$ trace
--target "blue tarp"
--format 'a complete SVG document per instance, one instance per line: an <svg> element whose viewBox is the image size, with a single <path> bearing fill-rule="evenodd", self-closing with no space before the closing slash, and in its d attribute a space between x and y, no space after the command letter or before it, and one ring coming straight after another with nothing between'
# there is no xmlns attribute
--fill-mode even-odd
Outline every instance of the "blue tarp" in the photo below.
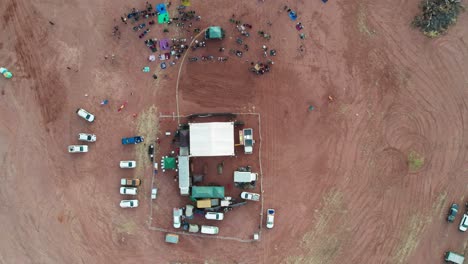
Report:
<svg viewBox="0 0 468 264"><path fill-rule="evenodd" d="M157 5L156 8L157 12L161 13L159 14L163 14L167 13L167 11L166 7L164 3L161 3Z"/></svg>
<svg viewBox="0 0 468 264"><path fill-rule="evenodd" d="M291 19L291 20L295 21L297 19L297 15L294 11L290 11L292 12L289 12L289 16Z"/></svg>

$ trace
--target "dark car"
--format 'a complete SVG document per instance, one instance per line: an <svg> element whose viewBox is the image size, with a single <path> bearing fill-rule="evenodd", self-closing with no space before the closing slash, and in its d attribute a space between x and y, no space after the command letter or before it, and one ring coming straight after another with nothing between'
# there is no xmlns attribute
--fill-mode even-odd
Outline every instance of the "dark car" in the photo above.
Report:
<svg viewBox="0 0 468 264"><path fill-rule="evenodd" d="M150 161L153 162L154 162L154 146L155 145L151 144L148 149L148 154L150 158Z"/></svg>
<svg viewBox="0 0 468 264"><path fill-rule="evenodd" d="M450 208L447 219L448 222L453 222L457 214L458 210L458 205L454 203Z"/></svg>
<svg viewBox="0 0 468 264"><path fill-rule="evenodd" d="M141 136L134 136L136 137L122 138L122 144L126 145L127 144L137 144L143 142L144 142L144 138Z"/></svg>

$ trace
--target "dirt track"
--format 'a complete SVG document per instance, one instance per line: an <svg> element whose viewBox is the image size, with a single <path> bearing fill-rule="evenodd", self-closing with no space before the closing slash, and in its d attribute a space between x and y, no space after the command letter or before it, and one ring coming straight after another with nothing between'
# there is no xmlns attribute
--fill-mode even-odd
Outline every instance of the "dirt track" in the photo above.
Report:
<svg viewBox="0 0 468 264"><path fill-rule="evenodd" d="M158 74L158 81L141 72L149 52L131 29L120 24L119 17L131 7L128 1L108 1L34 2L6 0L1 4L0 66L7 66L16 76L10 80L0 79L1 99L0 151L4 178L0 190L0 219L4 227L0 249L1 263L133 263L137 262L244 263L440 263L445 249L468 254L466 234L457 231L460 216L450 225L443 220L451 202L464 203L468 189L465 173L467 158L466 125L468 76L468 39L467 14L463 13L448 35L431 41L410 27L409 23L417 11L418 1L367 1L286 3L296 10L307 34L304 53L297 51L301 43L293 23L282 10L285 3L277 1L256 1L203 3L193 0L193 7L202 17L201 28L217 23L227 29L226 50L236 46L233 25L227 21L233 13L254 27L248 41L251 48L242 60L232 56L226 64L198 62L183 67L179 90L180 113L227 111L260 113L262 118L262 163L264 174L265 206L277 209L275 229L263 232L262 242L252 244L184 237L178 246L165 245L162 233L147 230L148 200L138 210L121 210L118 206L118 178L135 176L118 168L118 161L138 156L136 150L118 144L120 137L134 135L142 121L132 117L132 113L142 114L153 106L156 112L172 113L176 111L174 88L179 64ZM247 71L249 61L260 59L262 40L254 33L262 28L273 35L267 46L278 50L272 73L256 77ZM94 132L99 138L86 155L68 155L65 146L75 143L77 132ZM79 106L96 114L96 122L90 126L73 113ZM410 152L424 157L424 165L416 171L410 171L407 162ZM195 55L218 54L218 45L213 45ZM118 40L110 34L115 23L121 27L122 37ZM120 114L116 110L126 100L129 105ZM105 97L111 101L107 107L98 106ZM148 180L147 171L139 171L137 176ZM309 105L315 105L315 111L306 111ZM105 57L116 54L115 62ZM336 100L327 102L330 94Z"/></svg>

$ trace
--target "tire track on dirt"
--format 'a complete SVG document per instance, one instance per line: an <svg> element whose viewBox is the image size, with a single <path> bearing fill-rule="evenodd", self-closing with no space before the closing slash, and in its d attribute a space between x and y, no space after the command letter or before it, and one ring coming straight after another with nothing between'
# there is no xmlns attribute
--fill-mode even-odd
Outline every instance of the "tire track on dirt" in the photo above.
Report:
<svg viewBox="0 0 468 264"><path fill-rule="evenodd" d="M413 43L419 36L408 37L413 33L403 18L407 18L408 3L399 1L396 12L406 13L394 24L384 22L393 20L394 6L390 9L388 3L378 2L361 2L369 7L365 10L374 10L371 16L366 17L377 33L370 38L355 37L349 32L350 43L348 49L353 52L346 55L347 63L358 72L354 77L361 82L354 93L363 94L356 98L356 103L366 104L369 115L359 124L360 130L370 132L354 136L359 145L364 145L366 150L359 155L354 165L356 174L362 179L356 179L352 194L348 201L354 204L353 212L348 217L357 224L360 236L355 239L356 244L348 250L351 262L358 262L365 257L371 262L385 262L390 260L396 263L408 263L410 258L418 248L423 236L434 217L428 206L447 185L447 176L440 173L454 170L453 166L459 167L464 159L463 142L464 134L462 113L466 111L466 105L463 99L464 93L459 92L459 97L449 92L445 87L457 83L456 71L445 72L464 63L437 50L429 58L424 50L434 45L427 42L424 48L418 47ZM413 151L423 156L423 163L418 169L409 173L409 154ZM352 7L347 10L349 16L355 16L357 7ZM372 102L370 98L377 98L378 102ZM447 46L447 52L454 49ZM386 226L378 230L377 226ZM346 259L339 257L337 261ZM432 168L437 166L437 172Z"/></svg>
<svg viewBox="0 0 468 264"><path fill-rule="evenodd" d="M50 59L37 52L37 46L47 50L49 35L47 29L40 24L44 22L33 4L22 1L9 0L6 4L8 6L2 20L6 26L11 26L14 30L16 37L15 51L18 57L19 64L22 66L24 72L18 72L24 75L24 79L30 81L31 88L34 92L44 121L47 124L55 121L61 114L66 96L64 85L58 73L54 71L53 66L46 64Z"/></svg>

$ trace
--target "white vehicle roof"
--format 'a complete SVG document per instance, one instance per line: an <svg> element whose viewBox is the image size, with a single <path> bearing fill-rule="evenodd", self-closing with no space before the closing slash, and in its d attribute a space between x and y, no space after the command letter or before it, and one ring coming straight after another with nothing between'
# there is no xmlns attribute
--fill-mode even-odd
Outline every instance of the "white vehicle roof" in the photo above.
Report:
<svg viewBox="0 0 468 264"><path fill-rule="evenodd" d="M468 228L468 215L466 214L464 214L461 221L459 226L459 230L465 232Z"/></svg>
<svg viewBox="0 0 468 264"><path fill-rule="evenodd" d="M129 195L136 195L137 193L137 188L135 187L121 187L120 190L120 194Z"/></svg>
<svg viewBox="0 0 468 264"><path fill-rule="evenodd" d="M210 226L202 225L201 228L201 233L208 234L218 234L219 232L219 228L215 226Z"/></svg>
<svg viewBox="0 0 468 264"><path fill-rule="evenodd" d="M191 217L193 216L193 212L194 206L192 205L186 205L186 207L185 211L186 217Z"/></svg>
<svg viewBox="0 0 468 264"><path fill-rule="evenodd" d="M242 192L241 195L242 198L246 197L251 196L251 198L256 197L256 198L260 198L260 194L248 192Z"/></svg>
<svg viewBox="0 0 468 264"><path fill-rule="evenodd" d="M136 166L136 161L120 161L120 167L123 168L135 168Z"/></svg>
<svg viewBox="0 0 468 264"><path fill-rule="evenodd" d="M129 208L138 207L138 200L122 200L120 203L120 207L125 208Z"/></svg>
<svg viewBox="0 0 468 264"><path fill-rule="evenodd" d="M68 146L68 151L73 153L74 152L88 152L88 146L86 145L72 145Z"/></svg>
<svg viewBox="0 0 468 264"><path fill-rule="evenodd" d="M205 214L205 218L211 220L223 220L224 218L224 213L218 212L208 212Z"/></svg>
<svg viewBox="0 0 468 264"><path fill-rule="evenodd" d="M182 209L178 208L174 208L173 211L173 218L174 224L173 222L174 228L180 228L181 226L181 217L183 213L182 214Z"/></svg>
<svg viewBox="0 0 468 264"><path fill-rule="evenodd" d="M96 141L96 135L92 134L82 133L77 134L79 135L78 139L84 141L92 142Z"/></svg>
<svg viewBox="0 0 468 264"><path fill-rule="evenodd" d="M248 172L234 171L234 182L247 182L256 181L257 179L257 175L256 173Z"/></svg>
<svg viewBox="0 0 468 264"><path fill-rule="evenodd" d="M95 117L94 116L94 115L85 110L81 108L80 107L77 111L77 114L81 117L90 122L93 122Z"/></svg>
<svg viewBox="0 0 468 264"><path fill-rule="evenodd" d="M274 220L275 210L273 209L267 209L267 214L266 227L269 228L273 228L274 224Z"/></svg>

